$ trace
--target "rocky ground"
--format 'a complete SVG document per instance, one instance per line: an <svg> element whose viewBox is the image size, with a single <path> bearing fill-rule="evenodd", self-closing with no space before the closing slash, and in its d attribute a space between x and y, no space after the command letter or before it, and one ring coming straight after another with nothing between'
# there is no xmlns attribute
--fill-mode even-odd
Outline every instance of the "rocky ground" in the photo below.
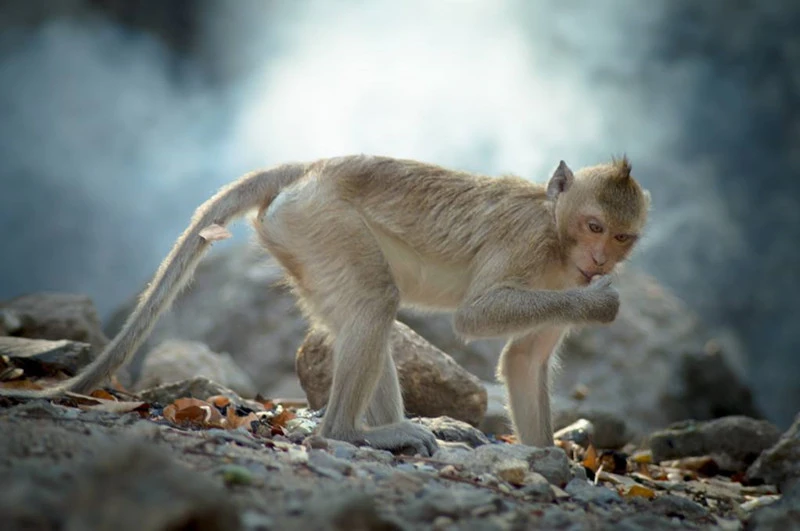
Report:
<svg viewBox="0 0 800 531"><path fill-rule="evenodd" d="M0 529L250 529L800 529L800 415L787 432L761 419L736 368L735 346L708 336L690 312L644 276L628 273L622 291L623 309L614 325L579 332L567 342L555 400L556 440L551 448L534 448L516 444L502 411L502 391L488 379L496 352L483 345L456 345L440 318L397 324L391 339L409 414L435 432L442 448L431 458L382 451L320 438L314 434L328 393L330 353L326 337L305 331L284 293L255 294L266 278L261 263L234 260L237 251L204 263L192 290L182 303L162 322L138 367L88 396L73 394L57 400L0 399ZM0 303L0 385L33 389L75 373L107 344L91 301L78 295L40 293ZM244 264L238 282L224 286L225 297L208 288L236 262ZM279 351L301 345L289 371L262 376L265 367L280 372ZM275 324L270 335L259 328L265 321Z"/></svg>

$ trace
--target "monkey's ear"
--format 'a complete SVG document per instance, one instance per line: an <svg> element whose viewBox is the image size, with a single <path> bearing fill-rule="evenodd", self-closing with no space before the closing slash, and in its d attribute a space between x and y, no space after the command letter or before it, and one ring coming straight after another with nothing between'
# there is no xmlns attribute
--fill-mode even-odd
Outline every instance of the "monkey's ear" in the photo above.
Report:
<svg viewBox="0 0 800 531"><path fill-rule="evenodd" d="M559 194L566 191L571 185L574 179L574 176L572 171L562 159L548 182L546 191L548 199L554 200Z"/></svg>

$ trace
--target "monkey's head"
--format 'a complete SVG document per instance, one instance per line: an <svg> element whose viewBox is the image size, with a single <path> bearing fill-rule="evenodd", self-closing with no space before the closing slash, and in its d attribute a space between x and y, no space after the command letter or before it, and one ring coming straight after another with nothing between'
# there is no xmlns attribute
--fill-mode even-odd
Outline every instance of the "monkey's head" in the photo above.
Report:
<svg viewBox="0 0 800 531"><path fill-rule="evenodd" d="M616 265L626 259L635 245L646 222L650 201L649 193L640 186L631 175L631 166L627 157L609 163L581 169L574 174L562 160L547 185L547 197L556 204L554 210L556 227L568 265L574 267L576 280L587 285L593 276L609 274Z"/></svg>

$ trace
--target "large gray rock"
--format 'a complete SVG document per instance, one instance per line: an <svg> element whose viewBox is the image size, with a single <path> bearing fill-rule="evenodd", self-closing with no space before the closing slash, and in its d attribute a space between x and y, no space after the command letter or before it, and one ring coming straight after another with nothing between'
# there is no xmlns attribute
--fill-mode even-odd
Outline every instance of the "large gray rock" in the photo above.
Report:
<svg viewBox="0 0 800 531"><path fill-rule="evenodd" d="M18 297L0 304L0 310L5 310L4 328L14 328L5 331L15 336L34 339L60 340L64 339L91 344L93 353L100 353L108 341L102 330L95 306L89 297L83 295L64 293L42 292ZM8 326L9 321L15 322L13 327Z"/></svg>
<svg viewBox="0 0 800 531"><path fill-rule="evenodd" d="M687 421L673 425L667 429L651 434L649 444L655 462L683 457L711 455L723 471L742 472L766 449L775 444L780 436L778 428L766 421L740 416L731 416L705 422Z"/></svg>
<svg viewBox="0 0 800 531"><path fill-rule="evenodd" d="M479 424L486 410L487 399L486 391L477 378L459 365L448 355L433 346L402 323L396 322L391 335L391 350L397 368L407 414L429 417L447 416L475 425ZM311 332L297 353L297 373L311 408L320 408L327 403L332 376L332 351L327 336L320 332Z"/></svg>
<svg viewBox="0 0 800 531"><path fill-rule="evenodd" d="M294 354L301 343L307 331L307 325L296 306L295 299L281 283L283 276L279 267L271 258L254 246L245 245L210 253L198 266L192 283L176 300L171 310L161 316L151 335L138 351L131 363L130 379L134 381L140 378L145 354L167 339L182 339L202 342L215 352L227 352L252 379L257 389L266 394L301 398L302 392L294 375ZM113 315L107 327L108 334L116 334L137 302L133 299Z"/></svg>
<svg viewBox="0 0 800 531"><path fill-rule="evenodd" d="M236 365L229 354L212 352L205 344L195 341L167 340L148 353L143 366L141 378L137 382L136 389L145 389L161 385L199 377L204 377L232 390L242 397L253 397L257 391L249 375Z"/></svg>
<svg viewBox="0 0 800 531"><path fill-rule="evenodd" d="M759 480L778 485L783 491L794 483L798 484L797 499L800 503L800 415L798 415L792 425L772 447L763 452L747 471L747 479L751 481Z"/></svg>
<svg viewBox="0 0 800 531"><path fill-rule="evenodd" d="M565 421L581 417L594 421L599 414L610 413L624 420L632 436L640 436L683 419L706 420L728 415L761 416L754 403L749 389L735 369L741 362L737 346L723 338L712 337L688 308L648 276L628 269L620 273L615 284L620 291L621 307L617 319L611 325L587 327L570 335L562 348L561 367L555 379L555 393L560 400L559 408L574 412L564 417Z"/></svg>
<svg viewBox="0 0 800 531"><path fill-rule="evenodd" d="M63 371L70 375L76 374L82 367L90 362L92 358L90 350L91 346L86 343L64 340L54 341L30 339L15 337L0 337L0 354L11 358L15 365L21 366L27 372L35 373L40 371L44 372Z"/></svg>

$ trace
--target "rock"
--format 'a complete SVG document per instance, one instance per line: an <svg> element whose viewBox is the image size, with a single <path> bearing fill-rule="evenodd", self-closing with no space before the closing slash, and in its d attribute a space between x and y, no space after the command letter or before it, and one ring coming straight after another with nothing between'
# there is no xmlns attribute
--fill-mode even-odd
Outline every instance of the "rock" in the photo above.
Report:
<svg viewBox="0 0 800 531"><path fill-rule="evenodd" d="M475 425L479 424L486 409L488 395L479 380L460 366L449 356L431 345L405 325L396 321L390 337L392 354L397 367L407 413L411 415L430 417L448 416ZM298 351L296 362L298 376L312 408L318 409L326 404L332 376L331 363L332 352L326 335L312 330Z"/></svg>
<svg viewBox="0 0 800 531"><path fill-rule="evenodd" d="M624 419L613 413L589 409L585 409L580 413L566 405L562 399L553 403L553 424L557 431L564 430L582 420L590 423L592 427L591 442L596 448L607 449L620 449L631 440L632 435Z"/></svg>
<svg viewBox="0 0 800 531"><path fill-rule="evenodd" d="M177 463L176 456L166 450L141 441L115 442L100 450L94 455L87 455L84 449L68 451L49 431L33 441L34 446L54 447L56 455L83 456L79 461L63 463L53 471L43 462L29 460L26 466L4 472L4 480L15 488L0 490L0 512L3 516L3 529L83 529L88 530L111 529L122 531L151 531L193 528L211 531L239 528L239 516L220 485L204 474Z"/></svg>
<svg viewBox="0 0 800 531"><path fill-rule="evenodd" d="M398 314L397 320L405 324L436 347L454 358L459 364L482 380L492 381L495 377L495 367L501 351L505 343L503 339L485 339L471 341L467 344L453 332L452 317L446 314L415 313L411 310L402 309Z"/></svg>
<svg viewBox="0 0 800 531"><path fill-rule="evenodd" d="M510 434L514 431L506 409L506 391L504 385L499 383L484 381L482 383L487 392L487 407L486 412L478 428L483 432L490 435L501 435Z"/></svg>
<svg viewBox="0 0 800 531"><path fill-rule="evenodd" d="M166 405L179 398L195 398L203 400L216 395L221 395L228 398L236 405L245 405L254 409L264 409L255 402L241 398L234 391L204 377L196 377L190 379L161 385L138 392L139 397L146 401Z"/></svg>
<svg viewBox="0 0 800 531"><path fill-rule="evenodd" d="M785 492L781 499L757 510L745 521L744 529L748 531L773 530L790 530L795 531L800 530L800 482L794 484L792 488Z"/></svg>
<svg viewBox="0 0 800 531"><path fill-rule="evenodd" d="M11 310L6 308L0 308L0 336L14 335L22 329L22 322L19 316Z"/></svg>
<svg viewBox="0 0 800 531"><path fill-rule="evenodd" d="M473 448L484 444L489 444L488 438L479 430L465 422L442 416L444 417L414 419L415 421L429 428L439 440L452 442L463 442Z"/></svg>
<svg viewBox="0 0 800 531"><path fill-rule="evenodd" d="M249 376L236 364L229 354L212 352L206 345L196 341L174 340L167 340L147 354L142 370L142 374L135 388L144 389L197 377L204 377L232 390L239 395L245 397L253 397L256 393L256 388Z"/></svg>
<svg viewBox="0 0 800 531"><path fill-rule="evenodd" d="M650 435L649 444L655 462L684 457L710 455L723 471L740 472L745 470L763 451L776 443L780 436L779 430L769 422L741 416L731 416L710 421L702 422L688 421L670 426L668 429Z"/></svg>
<svg viewBox="0 0 800 531"><path fill-rule="evenodd" d="M545 477L550 483L560 487L566 484L571 476L569 462L566 455L561 449L553 447L539 448L524 445L510 444L491 444L478 447L467 456L464 466L471 472L477 475L486 472L494 474L498 470L505 469L509 467L522 466L526 467L528 471L538 473Z"/></svg>
<svg viewBox="0 0 800 531"><path fill-rule="evenodd" d="M800 483L800 413L792 425L779 439L773 446L765 450L747 470L746 479L751 482L758 480L777 485L783 490L790 485L796 482Z"/></svg>
<svg viewBox="0 0 800 531"><path fill-rule="evenodd" d="M585 448L587 448L592 441L594 431L594 427L592 423L585 419L578 419L577 421L559 430L554 433L554 439L561 440L571 441Z"/></svg>
<svg viewBox="0 0 800 531"><path fill-rule="evenodd" d="M687 498L681 496L670 494L662 494L650 502L639 502L643 504L648 503L646 506L655 513L670 517L676 517L688 520L694 520L706 518L709 516L708 510L699 504Z"/></svg>
<svg viewBox="0 0 800 531"><path fill-rule="evenodd" d="M707 420L727 415L761 416L754 404L749 388L733 368L742 365L736 345L720 346L722 341L710 335L691 311L652 279L628 267L619 274L619 280L614 282L620 291L621 307L617 319L609 325L586 327L568 336L561 350L562 367L554 381L554 411L571 411L571 418L565 425L579 418L586 418L597 425L592 413L609 413L625 422L632 436L642 436L671 423L689 418ZM575 388L583 389L582 393L572 396Z"/></svg>
<svg viewBox="0 0 800 531"><path fill-rule="evenodd" d="M0 307L12 313L20 321L16 330L10 331L16 336L33 339L60 340L64 339L91 344L93 354L100 353L108 341L101 328L100 321L93 303L89 297L75 294L43 292L22 296L3 303Z"/></svg>
<svg viewBox="0 0 800 531"><path fill-rule="evenodd" d="M569 481L564 489L574 500L582 503L603 504L623 501L621 496L615 491L603 486L598 485L594 485L584 480L575 478Z"/></svg>
<svg viewBox="0 0 800 531"><path fill-rule="evenodd" d="M0 337L0 355L7 356L13 360L14 364L24 369L26 373L36 374L63 371L70 375L76 374L80 368L92 361L91 344L66 340L51 341L47 340L28 339L17 337Z"/></svg>
<svg viewBox="0 0 800 531"><path fill-rule="evenodd" d="M307 332L307 325L296 305L295 299L282 283L283 275L278 265L256 246L244 245L211 252L199 265L188 288L177 298L170 311L163 314L148 338L131 361L128 380L135 382L140 377L145 354L167 339L182 339L202 342L215 352L228 352L261 392L270 396L299 397L303 395L295 376L293 353L297 350ZM110 334L117 333L137 302L135 297L111 316L107 329Z"/></svg>

